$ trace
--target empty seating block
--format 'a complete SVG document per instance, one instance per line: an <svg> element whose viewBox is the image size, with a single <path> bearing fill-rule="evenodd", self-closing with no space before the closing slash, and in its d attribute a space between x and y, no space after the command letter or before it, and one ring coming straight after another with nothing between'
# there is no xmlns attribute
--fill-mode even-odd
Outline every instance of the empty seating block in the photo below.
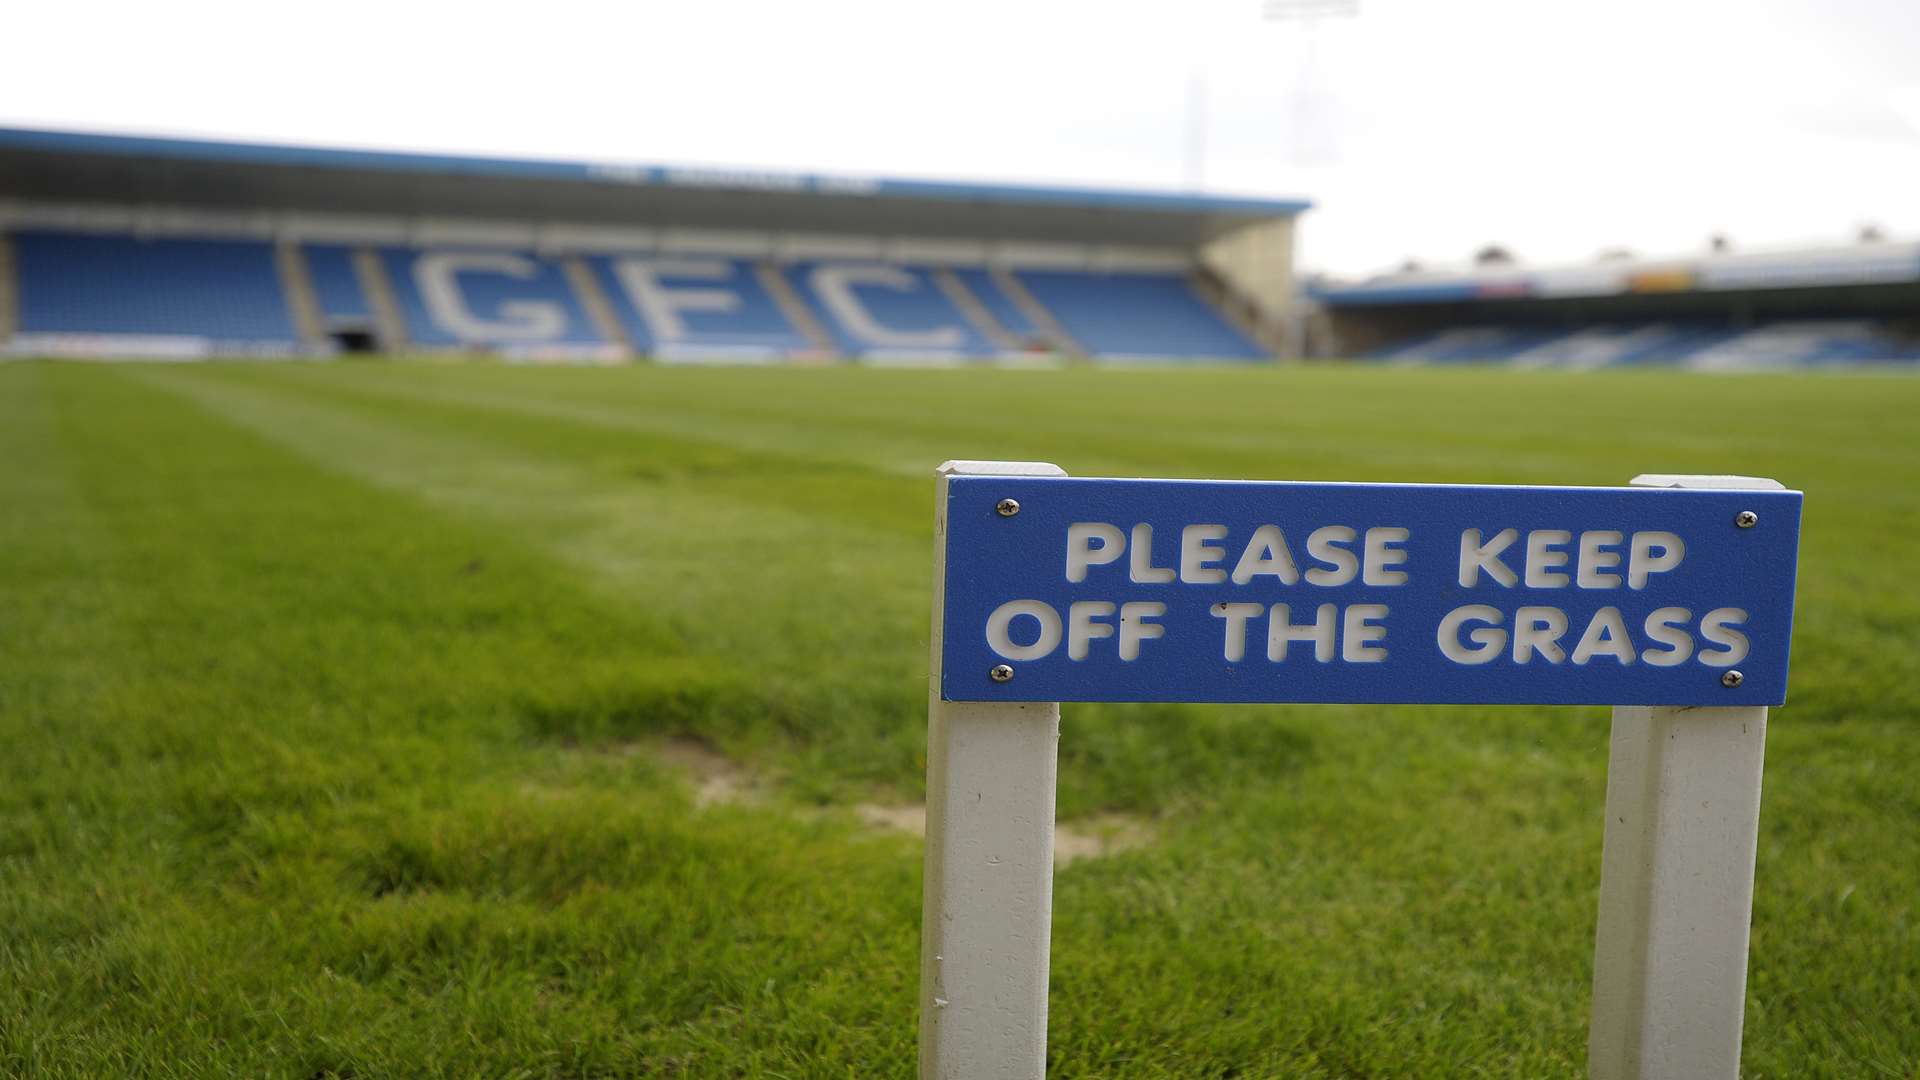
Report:
<svg viewBox="0 0 1920 1080"><path fill-rule="evenodd" d="M1194 292L1185 277L1175 274L1120 273L1096 274L1083 272L1022 270L1016 275L1043 307L1047 308L1080 345L1096 356L1119 358L1257 359L1265 353Z"/></svg>
<svg viewBox="0 0 1920 1080"><path fill-rule="evenodd" d="M1263 354L1175 273L1016 272L1044 315L983 267L952 268L952 281L930 268L882 261L824 261L777 265L715 254L598 254L578 256L584 277L559 256L490 248L373 248L381 274L366 278L358 248L310 242L299 247L321 332L354 349L400 328L374 324L394 313L405 326L404 343L429 349L480 349L527 357L618 358L625 343L607 340L616 322L637 350L666 359L775 359L828 352L880 361L945 363L1021 349L1051 349L1049 316L1092 355L1122 359L1247 359ZM213 351L293 351L300 347L272 244L261 242L24 231L16 235L20 340L61 351L193 356Z"/></svg>
<svg viewBox="0 0 1920 1080"><path fill-rule="evenodd" d="M321 244L308 244L304 249L320 315L325 327L346 324L360 326L370 324L374 316L371 304L365 295L353 265L353 251L347 247Z"/></svg>
<svg viewBox="0 0 1920 1080"><path fill-rule="evenodd" d="M292 345L297 338L268 242L185 239L141 239L130 236L24 231L14 234L19 300L19 331L23 334L123 335L133 337L179 336L229 344Z"/></svg>
<svg viewBox="0 0 1920 1080"><path fill-rule="evenodd" d="M984 356L996 351L939 289L925 269L880 263L804 263L785 268L787 276L822 316L839 349L847 356Z"/></svg>
<svg viewBox="0 0 1920 1080"><path fill-rule="evenodd" d="M1447 363L1488 362L1514 360L1524 354L1550 347L1549 342L1566 332L1559 329L1519 328L1500 326L1474 326L1439 331L1388 347L1375 354L1376 358L1407 363Z"/></svg>
<svg viewBox="0 0 1920 1080"><path fill-rule="evenodd" d="M386 248L380 254L412 342L429 347L471 347L512 350L563 347L596 347L605 345L572 292L558 263L526 253L494 250L417 250Z"/></svg>
<svg viewBox="0 0 1920 1080"><path fill-rule="evenodd" d="M1023 343L1044 345L1043 335L1028 316L1005 294L986 268L954 268L953 273L1003 329Z"/></svg>
<svg viewBox="0 0 1920 1080"><path fill-rule="evenodd" d="M773 357L815 350L815 345L790 322L762 283L753 264L744 260L702 255L637 255L629 256L594 256L588 260L595 278L638 349L668 359L688 359L706 356Z"/></svg>
<svg viewBox="0 0 1920 1080"><path fill-rule="evenodd" d="M1738 333L1725 335L1723 340L1688 357L1688 364L1698 368L1755 368L1870 363L1911 363L1920 359L1920 342L1902 340L1885 325L1871 320L1850 319L1846 320L1800 320L1776 322Z"/></svg>
<svg viewBox="0 0 1920 1080"><path fill-rule="evenodd" d="M1737 370L1856 363L1909 363L1920 359L1920 343L1902 339L1886 324L1873 319L1776 321L1745 329L1709 322L1634 322L1558 327L1474 326L1432 332L1382 348L1372 358L1408 363L1503 362L1525 367L1593 368L1615 366L1683 365L1696 368Z"/></svg>

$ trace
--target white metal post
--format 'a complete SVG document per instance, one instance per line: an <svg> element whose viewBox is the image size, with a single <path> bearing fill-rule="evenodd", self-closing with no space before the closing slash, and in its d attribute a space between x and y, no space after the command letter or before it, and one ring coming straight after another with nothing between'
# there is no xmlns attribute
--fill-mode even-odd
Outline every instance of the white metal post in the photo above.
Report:
<svg viewBox="0 0 1920 1080"><path fill-rule="evenodd" d="M1589 1050L1589 1074L1597 1080L1737 1080L1739 1066L1767 707L1692 708L1616 707L1613 712ZM1779 489L1777 482L1742 476L1636 476L1635 485L1719 489Z"/></svg>
<svg viewBox="0 0 1920 1080"><path fill-rule="evenodd" d="M1065 476L1057 466L1041 463L949 461L938 470L930 676L927 812L920 1005L920 1074L923 1080L962 1080L966 1078L1038 1078L1044 1076L1059 703L960 703L941 700L948 478L956 475Z"/></svg>

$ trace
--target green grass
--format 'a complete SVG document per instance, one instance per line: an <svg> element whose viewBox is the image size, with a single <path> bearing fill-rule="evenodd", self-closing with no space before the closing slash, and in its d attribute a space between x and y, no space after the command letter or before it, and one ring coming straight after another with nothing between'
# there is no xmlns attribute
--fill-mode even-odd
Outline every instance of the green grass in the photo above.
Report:
<svg viewBox="0 0 1920 1080"><path fill-rule="evenodd" d="M1045 458L1080 474L1614 484L1641 470L1769 474L1807 491L1792 697L1770 731L1744 1056L1748 1077L1910 1077L1920 1060L1920 379L1393 370L948 372L339 365L0 366L0 1074L41 1077L910 1076L914 1070L919 844L860 824L852 803L918 799L924 770L924 676L933 466L945 458ZM1051 1053L1054 1076L1578 1076L1583 1070L1607 737L1604 709L1069 706L1061 746L1062 817L1127 814L1152 821L1151 845L1060 869L1056 881ZM686 778L646 751L664 736L695 736L771 780L768 800L699 808Z"/></svg>

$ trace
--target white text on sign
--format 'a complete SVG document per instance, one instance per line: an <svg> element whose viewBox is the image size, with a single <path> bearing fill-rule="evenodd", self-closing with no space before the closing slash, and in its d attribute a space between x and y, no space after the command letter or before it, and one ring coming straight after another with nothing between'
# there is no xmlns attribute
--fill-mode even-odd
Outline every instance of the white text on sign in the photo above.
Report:
<svg viewBox="0 0 1920 1080"><path fill-rule="evenodd" d="M1353 585L1394 589L1411 581L1408 527L1327 525L1307 531L1297 550L1281 526L1263 523L1237 539L1226 524L1185 524L1172 562L1156 565L1153 526L1143 522L1126 529L1108 522L1075 522L1067 528L1063 572L1068 582L1299 587L1302 591ZM1454 664L1474 666L1509 657L1512 662L1585 665L1601 660L1668 668L1692 661L1711 667L1732 667L1749 653L1745 609L1723 606L1701 612L1667 605L1631 621L1617 606L1600 607L1577 628L1561 607L1530 603L1507 610L1493 602L1454 606L1429 633L1418 635ZM1460 531L1453 573L1460 588L1496 593L1513 588L1639 591L1683 564L1687 547L1674 532L1658 530L1469 529ZM1355 604L1217 601L1208 610L1219 621L1221 658L1237 664L1249 656L1249 641L1264 641L1264 659L1279 664L1309 651L1317 663L1381 663L1390 656L1390 603ZM1105 640L1121 662L1137 661L1147 643L1165 636L1166 602L1081 600L1060 609L1040 599L1015 599L996 607L985 626L989 648L1008 661L1031 661L1051 656L1064 642L1069 659L1084 660Z"/></svg>

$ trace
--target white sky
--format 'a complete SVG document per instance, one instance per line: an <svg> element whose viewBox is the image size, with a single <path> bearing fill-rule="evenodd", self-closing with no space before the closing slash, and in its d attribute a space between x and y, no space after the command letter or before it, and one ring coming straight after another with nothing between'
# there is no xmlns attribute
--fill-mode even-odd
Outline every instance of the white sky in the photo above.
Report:
<svg viewBox="0 0 1920 1080"><path fill-rule="evenodd" d="M468 3L81 2L15 4L7 16L8 57L0 67L0 124L270 140L360 147L1178 189L1186 186L1189 92L1199 69L1207 87L1206 191L1311 197L1301 252L1306 268L1359 274L1415 256L1431 264L1464 260L1478 245L1499 240L1530 261L1580 261L1614 245L1656 255L1696 250L1717 230L1744 247L1845 240L1865 221L1903 236L1920 234L1920 0L1362 0L1359 17L1317 25L1263 22L1261 0L1144 3L1131 0L983 0L935 5L898 0Z"/></svg>

